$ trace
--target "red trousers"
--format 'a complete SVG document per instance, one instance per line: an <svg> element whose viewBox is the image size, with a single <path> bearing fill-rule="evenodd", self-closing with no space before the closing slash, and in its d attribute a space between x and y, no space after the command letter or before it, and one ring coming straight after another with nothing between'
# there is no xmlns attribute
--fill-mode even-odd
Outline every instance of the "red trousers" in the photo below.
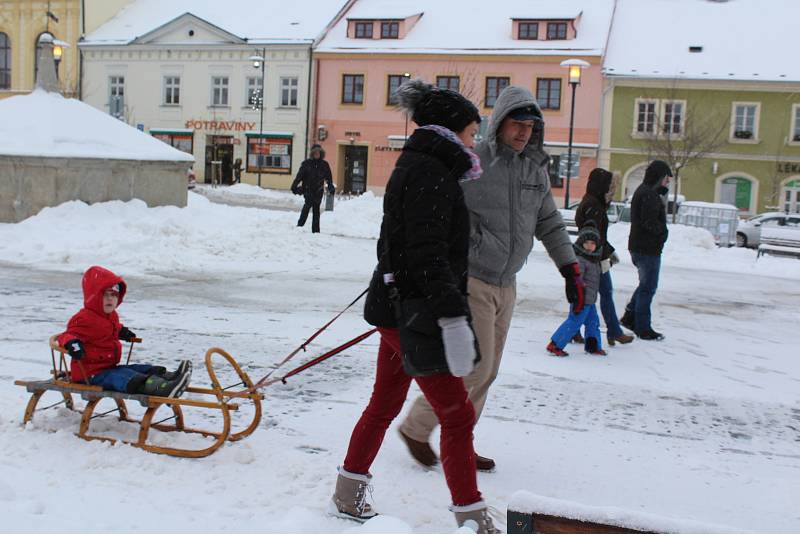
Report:
<svg viewBox="0 0 800 534"><path fill-rule="evenodd" d="M472 431L476 420L474 408L469 400L462 379L446 374L414 378L436 414L441 424L440 448L444 473L455 506L472 504L482 499L477 487L475 457ZM343 467L351 473L367 474L380 448L386 432L393 419L401 412L412 378L405 373L402 366L399 336L397 329L379 328L381 337L374 388L368 405L354 428Z"/></svg>

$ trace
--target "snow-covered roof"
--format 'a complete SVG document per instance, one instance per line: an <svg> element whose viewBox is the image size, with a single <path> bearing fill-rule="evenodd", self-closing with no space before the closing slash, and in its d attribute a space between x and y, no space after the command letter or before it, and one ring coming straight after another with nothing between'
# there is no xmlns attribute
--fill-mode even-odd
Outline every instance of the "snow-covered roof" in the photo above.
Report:
<svg viewBox="0 0 800 534"><path fill-rule="evenodd" d="M800 3L796 0L618 0L605 62L605 73L609 76L727 80L800 81L800 63L791 51L797 49L797 21L800 17ZM690 47L702 47L702 51L690 52Z"/></svg>
<svg viewBox="0 0 800 534"><path fill-rule="evenodd" d="M0 155L138 160L159 161L179 161L194 162L193 156L178 150L89 105L74 99L67 99L58 94L37 89L30 94L0 100Z"/></svg>
<svg viewBox="0 0 800 534"><path fill-rule="evenodd" d="M552 55L575 54L601 57L605 47L613 9L614 0L558 0L557 5L551 0L495 0L489 3L484 0L358 0L343 18L330 30L317 47L317 52L455 54ZM356 39L347 37L347 19L380 19L393 18L399 14L424 14L403 39ZM571 40L519 40L512 34L513 20L518 19L540 20L557 18L570 19L578 16L577 37Z"/></svg>
<svg viewBox="0 0 800 534"><path fill-rule="evenodd" d="M190 13L207 22L254 44L310 43L317 39L345 5L348 0L295 0L280 3L261 0L140 0L135 0L123 9L112 19L85 37L84 43L91 45L114 45L125 44L164 25L186 13Z"/></svg>

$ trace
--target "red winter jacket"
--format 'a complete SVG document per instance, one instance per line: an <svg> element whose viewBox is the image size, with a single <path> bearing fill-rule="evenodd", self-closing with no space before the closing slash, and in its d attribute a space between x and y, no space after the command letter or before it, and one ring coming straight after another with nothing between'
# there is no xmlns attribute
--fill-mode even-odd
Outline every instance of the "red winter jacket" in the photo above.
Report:
<svg viewBox="0 0 800 534"><path fill-rule="evenodd" d="M77 339L83 342L85 353L80 366L74 359L71 363L71 375L73 381L80 381L116 366L121 358L122 348L118 336L121 326L117 311L107 314L103 312L103 294L106 289L116 284L120 287L118 307L122 302L126 292L126 285L123 279L112 272L99 266L93 266L86 271L82 280L82 286L84 297L84 307L69 320L66 331L59 335L58 342L62 347L72 340ZM82 366L86 376L80 371Z"/></svg>

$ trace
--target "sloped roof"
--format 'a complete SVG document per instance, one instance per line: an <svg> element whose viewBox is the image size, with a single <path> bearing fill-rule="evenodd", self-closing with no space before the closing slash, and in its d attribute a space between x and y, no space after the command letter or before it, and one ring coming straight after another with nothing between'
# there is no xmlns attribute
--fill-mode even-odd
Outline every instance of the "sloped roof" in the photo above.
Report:
<svg viewBox="0 0 800 534"><path fill-rule="evenodd" d="M217 27L254 44L288 44L311 43L321 35L327 26L345 5L348 0L293 0L285 2L277 2L273 0L136 0L123 9L112 19L85 37L84 42L90 45L117 45L129 43L138 37L164 25L186 13L190 13Z"/></svg>
<svg viewBox="0 0 800 534"><path fill-rule="evenodd" d="M159 161L177 161L194 162L194 157L170 146L89 105L74 99L67 99L58 94L36 89L31 94L11 97L0 101L0 155L113 159Z"/></svg>
<svg viewBox="0 0 800 534"><path fill-rule="evenodd" d="M609 76L730 80L800 81L800 61L796 58L797 42L797 22L800 18L800 0L619 0L604 63L604 73ZM690 52L689 47L702 47L702 52Z"/></svg>
<svg viewBox="0 0 800 534"><path fill-rule="evenodd" d="M495 0L489 2L484 0L358 0L343 19L332 28L317 46L317 52L454 54L557 55L571 54L602 56L605 47L614 4L613 0ZM571 18L581 14L576 39L559 41L517 40L512 34L512 19L536 19ZM347 19L367 19L395 18L399 15L424 14L403 39L354 39L346 37Z"/></svg>

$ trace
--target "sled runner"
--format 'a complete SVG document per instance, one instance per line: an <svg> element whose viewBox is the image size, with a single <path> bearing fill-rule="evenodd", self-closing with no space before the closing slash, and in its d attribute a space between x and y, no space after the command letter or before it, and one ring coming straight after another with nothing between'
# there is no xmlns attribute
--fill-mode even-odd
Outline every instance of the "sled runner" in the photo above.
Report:
<svg viewBox="0 0 800 534"><path fill-rule="evenodd" d="M139 424L138 440L134 441L118 440L149 452L180 457L197 458L205 457L213 453L227 441L238 441L250 435L259 424L262 412L261 407L262 394L255 392L250 378L230 354L219 348L210 348L205 355L205 364L211 383L211 388L188 386L184 392L209 400L197 400L193 398L175 398L126 393L104 390L100 387L72 381L65 358L66 349L58 345L57 336L52 336L49 341L52 363L52 379L37 381L15 381L15 385L24 386L32 395L25 410L23 425L32 420L34 413L63 404L69 409L83 414L77 436L86 440L97 440L115 443L118 439L89 433L91 420L117 412L119 421ZM200 449L190 449L157 445L147 442L151 428L164 432L178 432L188 434L198 434L215 440L210 446ZM186 427L182 407L189 407L219 411L222 417L222 428L218 431ZM231 412L238 410L241 405L230 401L235 397L238 403L252 403L253 417L248 426L240 431L232 431ZM214 366L216 360L221 359L233 368L239 381L227 387L221 386ZM37 410L38 401L48 391L60 393L63 400ZM125 401L137 402L146 409L141 419L130 418ZM105 399L111 399L117 407L108 411L95 414L96 406ZM163 407L171 411L171 415L154 422L154 415ZM82 410L77 408L73 400L73 395L79 395L86 403ZM129 362L134 343L142 341L137 338L131 342L128 357Z"/></svg>

